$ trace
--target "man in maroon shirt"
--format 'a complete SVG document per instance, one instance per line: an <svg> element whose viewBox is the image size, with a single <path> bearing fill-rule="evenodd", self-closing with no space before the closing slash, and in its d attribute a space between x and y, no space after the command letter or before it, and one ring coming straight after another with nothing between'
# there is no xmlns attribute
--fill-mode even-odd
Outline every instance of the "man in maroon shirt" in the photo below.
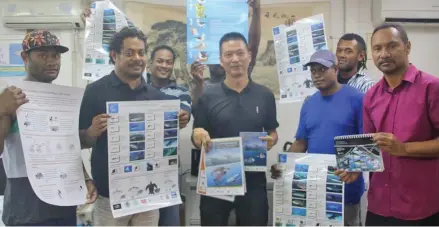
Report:
<svg viewBox="0 0 439 227"><path fill-rule="evenodd" d="M402 26L395 24L383 24L375 29L372 36L372 55L375 64L385 76L365 94L363 108L363 121L364 133L375 133L374 139L381 149L384 161L385 171L371 174L370 187L368 194L368 211L366 225L371 226L386 226L423 225L434 226L439 225L439 79L418 69L414 65L409 63L409 56L411 45L406 32ZM354 176L358 173L348 173Z"/></svg>

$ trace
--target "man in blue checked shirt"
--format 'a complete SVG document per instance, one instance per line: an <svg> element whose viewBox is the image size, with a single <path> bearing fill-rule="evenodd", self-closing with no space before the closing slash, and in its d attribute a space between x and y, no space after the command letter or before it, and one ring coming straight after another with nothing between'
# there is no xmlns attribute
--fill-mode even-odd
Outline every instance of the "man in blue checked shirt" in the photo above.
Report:
<svg viewBox="0 0 439 227"><path fill-rule="evenodd" d="M173 49L166 45L161 45L156 47L155 47L151 53L150 60L150 71L147 75L147 83L155 87L165 94L179 98L181 101L183 111L184 110L181 114L186 114L190 116L191 112L191 96L189 90L186 88L178 85L173 81L170 78L172 74L176 55Z"/></svg>
<svg viewBox="0 0 439 227"><path fill-rule="evenodd" d="M178 85L173 81L170 78L172 74L176 55L173 49L166 45L155 46L151 53L150 60L150 73L147 74L147 83L155 87L165 94L179 98L181 101L181 106L182 110L179 115L188 115L189 118L191 114L191 103L192 105L191 96L189 90L184 87ZM179 205L174 205L176 206L167 207L160 209L159 226L180 226Z"/></svg>

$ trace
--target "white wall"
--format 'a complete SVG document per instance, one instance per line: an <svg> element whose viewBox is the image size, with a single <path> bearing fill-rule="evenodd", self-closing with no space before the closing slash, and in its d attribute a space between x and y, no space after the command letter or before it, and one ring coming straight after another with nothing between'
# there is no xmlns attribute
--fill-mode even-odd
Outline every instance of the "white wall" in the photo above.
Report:
<svg viewBox="0 0 439 227"><path fill-rule="evenodd" d="M335 46L339 37L346 32L353 32L362 35L369 44L370 40L370 33L374 30L371 21L371 0L327 0L331 2L331 31L328 31L331 40ZM412 41L412 51L411 58L418 67L428 72L439 75L439 64L436 63L439 56L439 46L435 46L436 40L439 40L439 29L433 28L409 28L408 33L409 37ZM82 57L82 52L83 32L61 31L54 32L59 36L62 44L69 47L71 51L63 55L62 60L62 67L59 79L55 82L58 84L81 87L85 86L86 82L81 79ZM292 140L297 127L300 108L303 103L288 104L278 105L278 120L281 125L279 129L280 136L278 145L274 147L268 158L270 163L274 163L276 159L275 152L281 151L283 143L288 140ZM190 152L191 146L190 139L190 127L182 131L181 136L181 152L182 164L184 171L190 167ZM24 31L14 31L8 30L0 26L0 42L3 40L10 40L21 41L24 36ZM326 0L261 0L263 4L268 4L286 2L320 2ZM381 75L373 64L373 60L369 60L368 65L371 76L376 79L380 79ZM184 4L184 0L160 0L155 3L163 3L182 5ZM123 9L123 0L113 0L117 6ZM5 7L5 2L0 0L0 13ZM143 2L154 2L153 0L135 0Z"/></svg>
<svg viewBox="0 0 439 227"><path fill-rule="evenodd" d="M436 27L405 27L412 44L412 51L410 55L410 61L420 69L426 72L439 76L439 64L436 63L439 56L439 46L435 45L435 41L439 39L439 29ZM360 34L365 39L370 47L370 38L374 28L371 21L371 5L373 0L345 0L345 19L346 17L345 25L346 33L351 32ZM369 53L368 67L370 75L377 80L383 76L374 65L371 55ZM400 4L404 4L405 2L401 0ZM418 0L418 2L423 1L425 0Z"/></svg>

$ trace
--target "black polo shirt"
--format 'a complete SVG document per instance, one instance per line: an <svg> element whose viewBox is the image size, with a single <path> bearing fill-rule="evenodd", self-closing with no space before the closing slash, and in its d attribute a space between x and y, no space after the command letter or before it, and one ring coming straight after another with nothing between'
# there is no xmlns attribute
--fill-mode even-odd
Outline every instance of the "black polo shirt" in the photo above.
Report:
<svg viewBox="0 0 439 227"><path fill-rule="evenodd" d="M120 80L113 70L113 72L97 81L90 84L86 87L81 105L79 123L79 129L87 129L91 126L93 117L106 112L106 102L115 101L134 101L178 99L177 97L170 96L163 93L154 87L146 83L143 77L142 78L140 86L132 90L128 85ZM101 136L97 140L96 144L92 147L91 164L92 177L95 182L98 191L101 196L109 197L108 152L107 132L103 132Z"/></svg>
<svg viewBox="0 0 439 227"><path fill-rule="evenodd" d="M235 137L239 136L240 132L258 132L275 130L278 127L275 98L271 90L264 86L256 83L250 80L246 88L240 93L237 92L227 87L224 82L213 85L202 94L193 110L194 118L194 123L193 128L204 128L209 134L212 139L217 138ZM265 172L246 172L247 191L253 187L266 186L266 179Z"/></svg>

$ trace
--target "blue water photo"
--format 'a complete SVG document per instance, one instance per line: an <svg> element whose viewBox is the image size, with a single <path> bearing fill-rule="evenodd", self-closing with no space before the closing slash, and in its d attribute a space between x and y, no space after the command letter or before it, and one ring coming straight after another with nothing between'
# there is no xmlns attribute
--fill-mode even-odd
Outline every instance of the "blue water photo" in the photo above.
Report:
<svg viewBox="0 0 439 227"><path fill-rule="evenodd" d="M174 120L178 119L178 112L176 111L170 111L168 112L164 112L164 118L165 122L167 120Z"/></svg>
<svg viewBox="0 0 439 227"><path fill-rule="evenodd" d="M343 185L337 184L327 184L326 187L326 191L332 193L343 193Z"/></svg>
<svg viewBox="0 0 439 227"><path fill-rule="evenodd" d="M307 173L305 172L295 172L293 178L295 180L306 180L307 178Z"/></svg>
<svg viewBox="0 0 439 227"><path fill-rule="evenodd" d="M131 152L130 155L130 161L135 161L144 160L145 158L145 152L143 151L139 151L137 152Z"/></svg>
<svg viewBox="0 0 439 227"><path fill-rule="evenodd" d="M237 187L242 186L243 182L242 169L240 163L238 162L239 163L234 163L215 166L209 167L206 168L207 183L208 187Z"/></svg>
<svg viewBox="0 0 439 227"><path fill-rule="evenodd" d="M207 152L205 156L206 174L208 187L238 187L243 185L243 178L242 174L243 172L241 162L241 152L239 147L229 147L221 149L215 148L218 146L223 146L222 142L217 144L213 144L211 151Z"/></svg>
<svg viewBox="0 0 439 227"><path fill-rule="evenodd" d="M309 168L309 165L305 164L296 164L295 167L295 171L298 172L308 172Z"/></svg>
<svg viewBox="0 0 439 227"><path fill-rule="evenodd" d="M145 124L144 122L140 122L140 123L135 122L133 123L129 123L129 130L130 132L137 131L145 131Z"/></svg>
<svg viewBox="0 0 439 227"><path fill-rule="evenodd" d="M164 138L177 137L178 133L178 130L176 129L171 129L169 130L164 130Z"/></svg>
<svg viewBox="0 0 439 227"><path fill-rule="evenodd" d="M164 147L176 147L178 144L178 139L176 138L166 138L168 139L164 139Z"/></svg>
<svg viewBox="0 0 439 227"><path fill-rule="evenodd" d="M266 166L266 160L267 146L266 141L261 140L260 137L266 136L268 134L265 132L241 132L240 135L242 139L244 154L244 164L247 166Z"/></svg>
<svg viewBox="0 0 439 227"><path fill-rule="evenodd" d="M341 222L343 221L342 217L342 213L330 212L327 211L326 214L326 218L329 220L334 221Z"/></svg>
<svg viewBox="0 0 439 227"><path fill-rule="evenodd" d="M167 129L171 129L178 128L178 120L172 120L170 121L165 121L164 123L164 127L165 131Z"/></svg>
<svg viewBox="0 0 439 227"><path fill-rule="evenodd" d="M329 211L338 212L342 212L343 210L343 205L340 203L335 203L327 202L326 205L326 210Z"/></svg>
<svg viewBox="0 0 439 227"><path fill-rule="evenodd" d="M337 202L342 203L343 199L343 195L341 194L333 194L327 193L326 196L326 201L333 202Z"/></svg>
<svg viewBox="0 0 439 227"><path fill-rule="evenodd" d="M338 176L332 174L328 174L327 177L327 183L329 183L342 184L342 182Z"/></svg>
<svg viewBox="0 0 439 227"><path fill-rule="evenodd" d="M306 216L306 209L304 208L297 208L293 207L292 210L292 215L301 216Z"/></svg>

